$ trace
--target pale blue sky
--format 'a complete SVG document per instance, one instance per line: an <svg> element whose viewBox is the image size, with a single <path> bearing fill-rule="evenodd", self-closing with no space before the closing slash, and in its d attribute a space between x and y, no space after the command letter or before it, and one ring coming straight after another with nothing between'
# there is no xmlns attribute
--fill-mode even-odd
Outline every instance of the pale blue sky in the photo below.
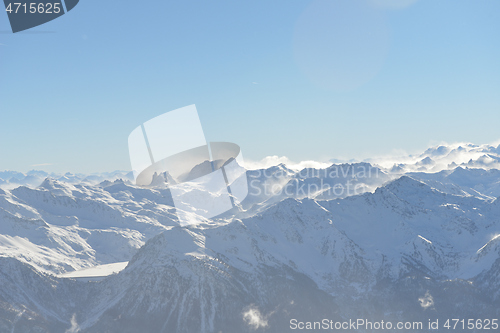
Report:
<svg viewBox="0 0 500 333"><path fill-rule="evenodd" d="M231 141L240 145L246 158L257 160L269 155L284 155L293 160L341 158L361 158L386 154L402 149L413 153L440 142L470 141L479 144L500 140L500 0L419 0L401 9L381 4L396 0L266 0L160 1L132 4L122 1L82 1L67 15L25 33L11 34L6 13L0 14L0 169L87 172L130 169L127 142L129 133L142 123L165 112L195 103L208 141Z"/></svg>

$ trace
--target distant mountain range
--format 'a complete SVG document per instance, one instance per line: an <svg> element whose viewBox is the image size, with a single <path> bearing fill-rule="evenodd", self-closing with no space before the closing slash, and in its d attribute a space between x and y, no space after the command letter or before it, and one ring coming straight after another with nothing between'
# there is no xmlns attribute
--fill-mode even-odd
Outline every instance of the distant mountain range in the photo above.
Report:
<svg viewBox="0 0 500 333"><path fill-rule="evenodd" d="M332 159L331 163L335 165L350 164L364 162L379 168L386 173L397 174L404 174L410 172L437 172L447 170L453 170L457 167L468 168L475 168L488 170L493 169L500 169L500 145L477 145L469 143L442 145L430 148L420 154L371 158L361 161ZM39 170L32 170L26 173L14 171L0 171L0 188L14 188L21 185L34 187L38 186L48 177L52 179L73 184L79 184L96 185L106 180L111 181L119 179L133 181L133 173L128 171L120 171L85 174L80 173L74 174L69 172L64 174L46 172ZM266 164L273 158L265 158ZM298 171L296 166L292 170ZM251 163L255 166L260 163ZM193 170L194 174L199 171Z"/></svg>
<svg viewBox="0 0 500 333"><path fill-rule="evenodd" d="M459 166L466 168L500 169L500 145L491 145L489 144L477 145L469 143L457 143L459 144L442 145L430 148L420 154L396 157L376 158L366 160L366 162L378 165L389 169L393 172L435 172L453 169Z"/></svg>
<svg viewBox="0 0 500 333"><path fill-rule="evenodd" d="M81 174L79 173L75 174L68 172L64 174L53 173L49 173L39 170L32 170L26 173L23 173L15 171L0 171L0 188L7 188L12 189L21 186L37 187L47 178L72 184L85 184L94 185L106 180L111 181L119 179L132 181L133 177L132 172L119 171L87 174Z"/></svg>

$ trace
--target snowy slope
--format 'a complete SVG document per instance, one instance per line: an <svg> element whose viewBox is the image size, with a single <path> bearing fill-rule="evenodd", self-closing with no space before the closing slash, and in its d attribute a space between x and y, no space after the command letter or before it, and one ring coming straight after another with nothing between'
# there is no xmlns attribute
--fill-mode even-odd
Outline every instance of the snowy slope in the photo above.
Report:
<svg viewBox="0 0 500 333"><path fill-rule="evenodd" d="M57 274L108 263L128 261L147 239L176 224L175 210L172 208L171 199L166 191L148 190L130 186L121 181L94 186L88 185L75 185L47 179L36 189L20 187L10 191L0 189L0 255L16 258L37 268L42 271Z"/></svg>

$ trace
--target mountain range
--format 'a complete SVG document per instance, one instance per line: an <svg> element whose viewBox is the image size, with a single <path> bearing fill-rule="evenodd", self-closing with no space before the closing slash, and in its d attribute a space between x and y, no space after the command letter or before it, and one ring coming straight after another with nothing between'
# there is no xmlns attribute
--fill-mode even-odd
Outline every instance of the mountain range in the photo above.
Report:
<svg viewBox="0 0 500 333"><path fill-rule="evenodd" d="M347 322L359 319L375 322L421 322L426 329L429 320L444 323L450 318L492 320L500 316L500 170L482 156L498 156L498 147L468 145L434 147L409 162L386 166L368 162L333 164L323 169L309 168L298 170L282 164L262 169L247 170L249 195L239 206L213 219L199 218L198 224L181 227L164 176L147 187L134 186L125 172L102 175L91 181L84 175L55 179L46 173L40 185L0 189L0 332L294 332L292 322ZM453 161L463 150L478 157ZM358 327L352 331L371 332L367 327ZM22 179L21 174L9 173L10 178ZM109 273L97 273L89 280L89 270Z"/></svg>

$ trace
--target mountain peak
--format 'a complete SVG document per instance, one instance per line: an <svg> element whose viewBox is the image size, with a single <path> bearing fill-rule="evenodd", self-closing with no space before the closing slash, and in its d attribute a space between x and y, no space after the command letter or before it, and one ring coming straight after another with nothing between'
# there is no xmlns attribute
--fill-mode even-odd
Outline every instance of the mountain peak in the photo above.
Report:
<svg viewBox="0 0 500 333"><path fill-rule="evenodd" d="M54 185L58 182L56 180L50 177L47 177L39 186L39 188L52 189L56 186Z"/></svg>
<svg viewBox="0 0 500 333"><path fill-rule="evenodd" d="M385 187L388 189L392 189L411 188L424 188L429 186L418 180L406 175L404 175L388 183Z"/></svg>

